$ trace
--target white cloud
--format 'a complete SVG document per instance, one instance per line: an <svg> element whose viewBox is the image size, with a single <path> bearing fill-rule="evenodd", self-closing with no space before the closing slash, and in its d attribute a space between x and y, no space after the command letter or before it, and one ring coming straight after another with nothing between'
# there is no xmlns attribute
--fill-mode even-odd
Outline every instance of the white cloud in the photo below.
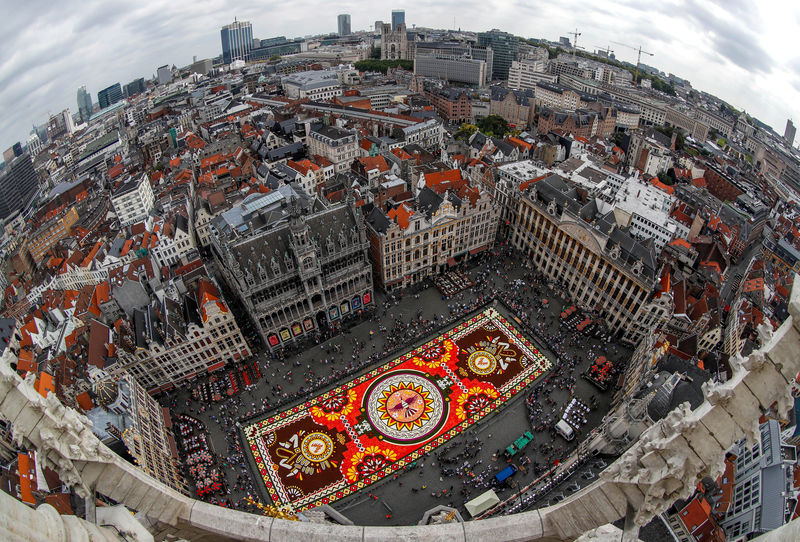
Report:
<svg viewBox="0 0 800 542"><path fill-rule="evenodd" d="M85 83L96 101L96 91L116 82L125 83L139 77L149 78L160 64L187 65L195 55L202 59L220 54L220 27L236 18L253 21L254 36L263 38L280 35L291 37L336 31L336 14L351 12L353 29L372 29L376 20L390 21L392 6L345 0L334 5L313 0L251 2L233 9L225 0L163 0L142 2L70 0L50 3L28 2L5 12L0 27L7 49L0 62L0 149L27 138L32 122L43 123L49 114L67 107L76 111L76 89ZM540 4L518 0L448 0L436 2L407 2L404 7L408 26L449 27L456 26L466 30L479 31L496 28L527 37L540 37L555 40L576 28L582 33L578 43L588 49L601 48L614 41L642 47L656 54L652 57L643 56L641 61L690 80L695 88L706 90L761 119L781 133L786 117L800 118L800 57L794 44L800 24L800 4L788 1L781 5L743 0L668 0L657 3L566 1ZM611 43L619 59L636 62L635 51Z"/></svg>

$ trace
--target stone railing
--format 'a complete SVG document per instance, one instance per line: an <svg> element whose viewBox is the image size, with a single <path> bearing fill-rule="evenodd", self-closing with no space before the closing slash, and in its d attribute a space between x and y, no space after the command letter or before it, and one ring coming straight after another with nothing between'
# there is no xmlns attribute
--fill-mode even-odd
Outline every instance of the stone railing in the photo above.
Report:
<svg viewBox="0 0 800 542"><path fill-rule="evenodd" d="M777 403L780 412L791 407L790 385L800 369L800 286L792 290L789 319L775 332L760 328L763 347L745 359L733 359L734 375L727 383L705 386L706 401L692 412L685 404L645 431L635 444L601 474L599 480L553 506L514 515L455 524L397 527L347 526L286 521L233 510L193 500L161 484L107 449L94 435L85 416L62 406L52 393L46 400L33 390L31 383L22 380L5 359L0 365L0 415L13 423L15 442L38 451L44 463L59 472L63 481L75 487L77 494L88 497L96 491L142 514L156 539L172 537L190 540L241 541L388 541L393 540L478 541L574 540L584 533L627 516L641 526L666 509L676 498L687 498L703 477L720 475L725 451L744 435L752 442L758 437L757 420L763 410ZM0 526L9 526L12 507L1 506ZM68 535L55 533L47 540L69 540Z"/></svg>

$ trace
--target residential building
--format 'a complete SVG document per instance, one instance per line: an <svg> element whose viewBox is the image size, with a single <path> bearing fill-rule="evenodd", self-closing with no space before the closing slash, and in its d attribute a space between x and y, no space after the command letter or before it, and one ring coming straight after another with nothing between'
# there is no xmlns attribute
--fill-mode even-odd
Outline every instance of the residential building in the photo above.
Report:
<svg viewBox="0 0 800 542"><path fill-rule="evenodd" d="M593 111L579 110L572 112L556 110L542 105L539 110L538 118L536 127L539 134L546 134L554 130L560 130L575 137L582 137L588 139L597 134L599 121L599 117L598 113Z"/></svg>
<svg viewBox="0 0 800 542"><path fill-rule="evenodd" d="M5 167L0 172L0 219L4 219L18 211L22 211L31 201L37 193L39 188L39 178L33 166L31 155L26 152L6 163Z"/></svg>
<svg viewBox="0 0 800 542"><path fill-rule="evenodd" d="M377 283L387 290L408 287L445 270L491 247L496 233L499 208L493 205L488 192L470 187L467 180L458 178L458 169L451 172L440 172L424 175L420 182L424 186L413 199L387 211L375 206L367 217L367 235L370 245L370 257Z"/></svg>
<svg viewBox="0 0 800 542"><path fill-rule="evenodd" d="M281 83L284 93L288 98L295 99L307 99L313 101L326 101L336 96L341 96L342 92L341 85L337 71L333 70L322 70L318 71L311 71L299 72L286 76L281 79Z"/></svg>
<svg viewBox="0 0 800 542"><path fill-rule="evenodd" d="M153 208L155 199L153 191L147 176L143 174L139 177L132 177L118 186L113 192L111 196L111 202L118 219L122 227L144 220Z"/></svg>
<svg viewBox="0 0 800 542"><path fill-rule="evenodd" d="M512 126L519 129L524 129L533 124L535 111L534 99L535 95L534 91L529 89L525 90L510 90L504 87L498 86L492 86L490 89L490 107L489 114L502 116Z"/></svg>
<svg viewBox="0 0 800 542"><path fill-rule="evenodd" d="M105 88L98 92L98 102L101 110L121 101L123 98L122 91L120 83L117 83Z"/></svg>
<svg viewBox="0 0 800 542"><path fill-rule="evenodd" d="M307 142L310 154L323 156L334 164L335 174L350 169L351 162L360 155L357 135L352 132L332 126L320 126L315 128L309 133Z"/></svg>
<svg viewBox="0 0 800 542"><path fill-rule="evenodd" d="M668 243L676 237L686 239L689 234L689 228L671 218L672 205L675 199L668 191L658 188L653 184L642 181L637 174L627 179L616 193L613 203L615 218L620 227L629 227L632 235L638 239L645 241L652 238L657 254Z"/></svg>
<svg viewBox="0 0 800 542"><path fill-rule="evenodd" d="M627 344L637 344L647 332L635 324L646 316L645 311L658 277L658 265L653 247L638 241L616 225L612 212L600 214L592 202L581 196L577 189L565 182L556 174L543 179L523 184L509 203L516 210L511 214L511 243L529 256L537 269L550 279L561 284L578 306L594 311L604 318L605 324Z"/></svg>
<svg viewBox="0 0 800 542"><path fill-rule="evenodd" d="M156 263L162 267L169 267L179 264L185 265L198 256L195 239L192 229L192 224L184 214L177 212L156 223L159 227L157 232L152 234L157 236L157 241L152 247L151 252Z"/></svg>
<svg viewBox="0 0 800 542"><path fill-rule="evenodd" d="M793 123L791 119L787 119L787 121L784 134L784 138L790 148L793 146L796 133L796 128Z"/></svg>
<svg viewBox="0 0 800 542"><path fill-rule="evenodd" d="M519 46L519 41L517 37L511 34L496 29L486 32L482 32L478 34L478 45L483 46L492 47L493 55L492 80L508 80L509 76L509 72L512 62L517 59L517 54Z"/></svg>
<svg viewBox="0 0 800 542"><path fill-rule="evenodd" d="M351 34L351 16L348 14L339 14L337 19L338 25L338 32L339 36L346 36Z"/></svg>
<svg viewBox="0 0 800 542"><path fill-rule="evenodd" d="M239 296L245 309L252 319L259 334L271 350L279 349L338 326L346 319L372 306L373 300L371 267L367 255L367 242L363 216L356 206L349 194L344 203L304 215L296 197L289 201L289 219L269 229L251 234L232 229L218 230L212 238L212 251L230 288Z"/></svg>
<svg viewBox="0 0 800 542"><path fill-rule="evenodd" d="M797 461L796 447L782 443L780 426L777 420L770 419L759 426L760 440L751 446L743 439L730 451L735 461L735 479L731 501L726 513L719 523L725 531L727 540L734 542L750 540L755 536L778 528L792 519L797 501L798 493L794 483L794 472Z"/></svg>
<svg viewBox="0 0 800 542"><path fill-rule="evenodd" d="M572 111L583 108L587 105L581 101L581 95L571 89L554 84L539 82L534 88L535 100L536 106L544 106Z"/></svg>
<svg viewBox="0 0 800 542"><path fill-rule="evenodd" d="M462 88L452 87L444 87L425 81L423 93L428 99L434 107L440 117L452 124L459 124L471 121L472 116L471 107L471 101L466 90Z"/></svg>
<svg viewBox="0 0 800 542"><path fill-rule="evenodd" d="M223 26L221 30L221 39L223 63L229 64L236 60L249 61L249 53L253 45L252 26L250 22L246 21L237 21L236 19L233 23Z"/></svg>
<svg viewBox="0 0 800 542"><path fill-rule="evenodd" d="M28 238L27 248L34 262L38 265L43 259L49 250L61 240L71 234L73 225L77 222L79 217L76 207L73 205L68 208L64 209L55 216L47 220L33 231L29 233Z"/></svg>
<svg viewBox="0 0 800 542"><path fill-rule="evenodd" d="M80 116L82 122L87 123L93 112L93 107L90 93L86 89L85 85L79 88L77 92L77 103Z"/></svg>
<svg viewBox="0 0 800 542"><path fill-rule="evenodd" d="M405 10L392 10L391 18L392 24L392 30L397 30L400 24L405 25Z"/></svg>
<svg viewBox="0 0 800 542"><path fill-rule="evenodd" d="M166 408L162 408L130 374L121 374L117 379L105 378L94 385L91 393L87 393L80 399L84 406L93 407L87 410L86 415L92 423L92 429L101 441L113 447L117 443L122 443L136 465L146 473L175 490L186 493L187 489L179 470L179 463L172 435L168 432L169 414ZM106 339L111 342L110 333ZM103 344L99 347L107 347L109 344ZM92 326L99 322L93 321Z"/></svg>
<svg viewBox="0 0 800 542"><path fill-rule="evenodd" d="M508 83L508 87L514 89L534 89L538 83L543 82L554 84L558 81L558 76L548 73L546 60L521 59L513 61L509 69Z"/></svg>
<svg viewBox="0 0 800 542"><path fill-rule="evenodd" d="M172 287L160 298L151 299L150 304L140 309L133 309L131 318L124 318L115 325L118 335L118 361L106 365L106 370L114 376L129 373L150 393L169 390L202 374L220 369L230 362L246 359L252 354L231 311L216 287L207 279L201 278L188 290L185 286L182 293L176 288Z"/></svg>

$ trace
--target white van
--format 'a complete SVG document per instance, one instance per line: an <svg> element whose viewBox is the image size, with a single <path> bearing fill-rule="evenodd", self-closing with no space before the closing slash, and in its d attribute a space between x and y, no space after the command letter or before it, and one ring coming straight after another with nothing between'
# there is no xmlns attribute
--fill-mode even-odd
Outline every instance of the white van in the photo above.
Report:
<svg viewBox="0 0 800 542"><path fill-rule="evenodd" d="M565 420L561 419L556 423L555 427L557 432L564 438L568 441L574 440L575 433L573 429Z"/></svg>

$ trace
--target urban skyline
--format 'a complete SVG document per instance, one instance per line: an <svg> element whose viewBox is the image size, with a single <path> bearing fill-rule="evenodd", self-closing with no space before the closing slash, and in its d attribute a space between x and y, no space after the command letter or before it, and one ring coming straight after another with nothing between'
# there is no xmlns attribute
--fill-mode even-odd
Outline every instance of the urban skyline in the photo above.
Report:
<svg viewBox="0 0 800 542"><path fill-rule="evenodd" d="M31 47L17 51L2 63L3 89L0 93L0 108L9 112L0 122L0 142L4 147L27 139L32 123L42 124L50 114L67 107L76 114L75 89L85 84L89 89L102 89L115 82L150 76L163 64L187 66L194 56L206 58L220 55L219 30L235 18L252 22L255 36L263 39L275 35L302 36L336 32L335 20L338 13L351 12L353 32L372 28L375 20L391 20L391 9L405 10L407 26L434 27L454 21L455 27L476 33L496 28L519 36L557 40L577 25L581 27L578 45L593 51L615 41L645 48L656 53L647 63L691 81L695 89L708 91L780 131L787 118L800 118L795 105L800 99L800 58L790 45L793 24L800 20L800 7L786 2L782 9L767 9L744 2L723 5L712 2L654 6L641 9L629 4L599 4L590 6L554 5L537 7L535 12L522 3L505 3L495 6L459 6L458 14L474 14L468 20L481 22L474 27L454 16L451 3L409 3L358 11L346 3L312 8L316 15L311 21L303 15L313 4L301 1L285 12L245 6L232 10L218 2L209 2L208 9L176 2L135 7L105 3L78 13L58 4L32 14L20 9L3 22L6 37L16 43L35 42ZM616 45L616 58L635 63L636 52ZM171 33L179 26L183 29L178 39ZM654 15L659 21L658 29L650 26ZM41 39L45 27L52 38ZM28 14L31 24L20 24ZM593 26L579 24L590 20Z"/></svg>
<svg viewBox="0 0 800 542"><path fill-rule="evenodd" d="M0 90L0 101L51 72L27 105L66 91L72 104L52 112L38 133L5 149L0 170L0 480L0 539L143 539L286 541L325 535L328 542L361 539L601 540L746 542L768 531L773 540L800 540L800 186L800 159L793 113L794 57L748 8L735 3L720 16L705 4L658 7L650 15L631 7L578 9L491 4L498 13L468 31L425 27L457 14L481 15L487 6L387 7L350 37L352 5L337 6L336 22L297 2L277 32L254 10L228 15L212 0L197 7L164 5L157 19L144 7L120 5L74 25L77 37L36 61ZM37 22L38 40L25 40L5 58L8 68L54 37ZM675 69L670 59L688 45L697 50ZM719 92L703 84L714 74L732 90ZM706 62L701 82L682 69ZM102 54L87 44L106 37L116 30ZM747 91L748 115L729 92ZM21 111L8 107L0 137ZM527 18L547 30L508 27ZM315 21L301 25L291 17L311 12ZM195 43L190 66L182 60L188 43Z"/></svg>

